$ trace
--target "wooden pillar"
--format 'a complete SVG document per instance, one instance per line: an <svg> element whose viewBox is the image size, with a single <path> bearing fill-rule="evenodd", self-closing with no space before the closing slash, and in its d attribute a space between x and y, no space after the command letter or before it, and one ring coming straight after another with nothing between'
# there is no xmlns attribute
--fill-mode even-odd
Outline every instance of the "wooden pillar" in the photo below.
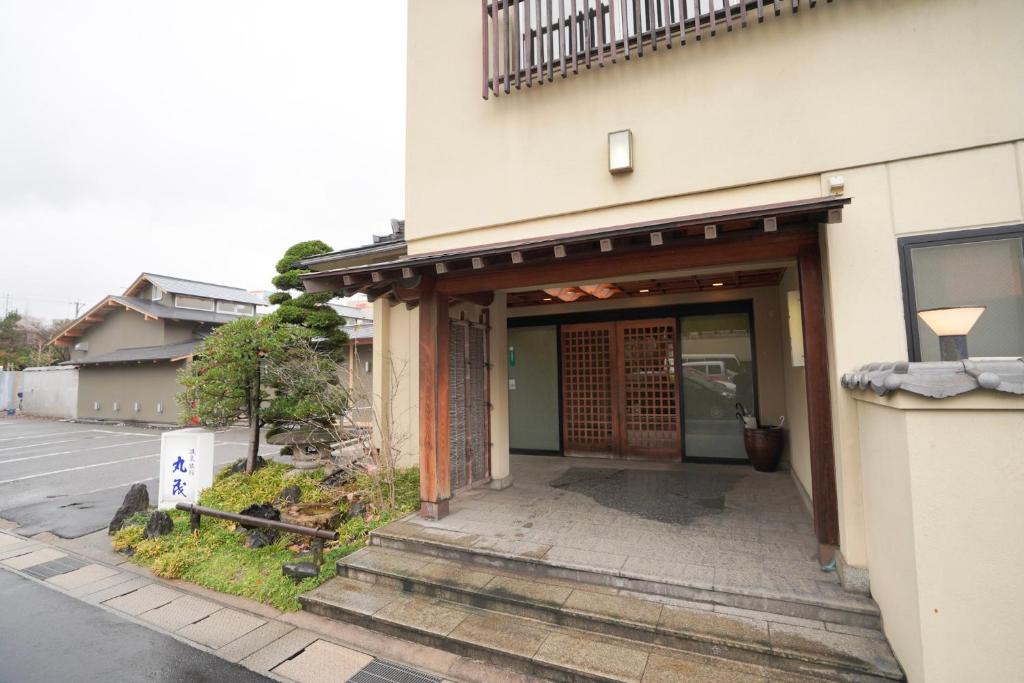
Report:
<svg viewBox="0 0 1024 683"><path fill-rule="evenodd" d="M419 368L420 474L421 515L435 520L447 515L451 495L449 429L449 351L448 346L449 324L449 300L447 295L437 292L433 280L422 283L419 311Z"/></svg>
<svg viewBox="0 0 1024 683"><path fill-rule="evenodd" d="M831 562L833 553L839 541L835 464L834 459L824 295L820 255L818 244L801 246L798 253L798 261L804 341L806 394L811 462L813 519L816 536L819 542L819 559L824 564Z"/></svg>

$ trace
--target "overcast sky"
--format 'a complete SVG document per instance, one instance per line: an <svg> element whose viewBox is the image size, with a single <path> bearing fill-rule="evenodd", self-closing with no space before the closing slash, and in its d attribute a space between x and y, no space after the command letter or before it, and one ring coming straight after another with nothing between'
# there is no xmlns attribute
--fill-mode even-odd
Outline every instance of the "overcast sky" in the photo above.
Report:
<svg viewBox="0 0 1024 683"><path fill-rule="evenodd" d="M336 249L366 243L404 213L405 0L304 0L300 2L240 0L89 0L0 0L0 313L6 305L42 317L70 317L76 300L90 306L107 294L118 294L145 270L252 289L270 289L274 263L291 243L320 238Z"/></svg>

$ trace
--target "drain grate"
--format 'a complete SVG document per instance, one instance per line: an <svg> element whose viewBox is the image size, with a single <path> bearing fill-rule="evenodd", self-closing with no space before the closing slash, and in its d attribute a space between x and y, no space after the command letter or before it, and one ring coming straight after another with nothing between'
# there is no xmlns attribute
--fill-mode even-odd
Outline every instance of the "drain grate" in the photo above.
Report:
<svg viewBox="0 0 1024 683"><path fill-rule="evenodd" d="M414 669L388 661L375 659L349 679L349 683L440 683L441 678L424 674Z"/></svg>
<svg viewBox="0 0 1024 683"><path fill-rule="evenodd" d="M23 569L23 572L39 579L45 580L57 575L64 574L85 567L88 563L73 557L63 557Z"/></svg>

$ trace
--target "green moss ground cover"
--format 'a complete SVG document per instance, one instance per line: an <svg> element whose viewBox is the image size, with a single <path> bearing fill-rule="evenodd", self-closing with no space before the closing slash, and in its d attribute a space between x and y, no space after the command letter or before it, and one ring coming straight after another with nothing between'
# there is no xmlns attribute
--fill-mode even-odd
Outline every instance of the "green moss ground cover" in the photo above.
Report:
<svg viewBox="0 0 1024 683"><path fill-rule="evenodd" d="M297 561L296 551L304 550L309 543L306 537L284 534L273 545L256 549L243 547L247 534L236 531L234 523L209 517L202 518L201 532L195 536L189 528L189 514L178 511L169 511L174 523L174 532L151 541L142 537L147 515L136 515L113 539L115 549L129 554L132 562L149 568L158 576L185 580L218 591L254 599L282 610L299 610L298 596L334 576L336 560L364 546L369 532L416 509L419 504L419 473L415 468L399 471L396 486L397 507L393 512L382 511L367 503L365 513L346 520L338 527L339 541L327 543L319 577L299 581L283 576L281 569L283 563ZM322 502L353 494L357 497L368 488L368 480L358 478L340 490L322 488L319 483L323 473L317 469L287 480L284 475L292 468L280 463L271 463L252 474L218 475L212 487L200 494L200 505L236 513L252 504L274 501L285 486L298 485L301 491L301 502ZM348 504L343 498L338 504L343 511Z"/></svg>

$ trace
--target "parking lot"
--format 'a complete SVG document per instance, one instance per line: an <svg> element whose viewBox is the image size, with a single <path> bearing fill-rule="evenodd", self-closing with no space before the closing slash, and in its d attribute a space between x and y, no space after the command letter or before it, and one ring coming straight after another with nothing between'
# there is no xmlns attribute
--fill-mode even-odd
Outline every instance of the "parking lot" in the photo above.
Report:
<svg viewBox="0 0 1024 683"><path fill-rule="evenodd" d="M0 518L18 523L20 534L27 535L48 531L64 538L75 538L105 528L131 483L142 482L148 485L151 502L155 504L161 430L128 426L73 423L16 417L0 417ZM247 429L240 427L216 433L215 472L225 464L243 457L247 450ZM266 457L280 448L263 444L259 453Z"/></svg>

